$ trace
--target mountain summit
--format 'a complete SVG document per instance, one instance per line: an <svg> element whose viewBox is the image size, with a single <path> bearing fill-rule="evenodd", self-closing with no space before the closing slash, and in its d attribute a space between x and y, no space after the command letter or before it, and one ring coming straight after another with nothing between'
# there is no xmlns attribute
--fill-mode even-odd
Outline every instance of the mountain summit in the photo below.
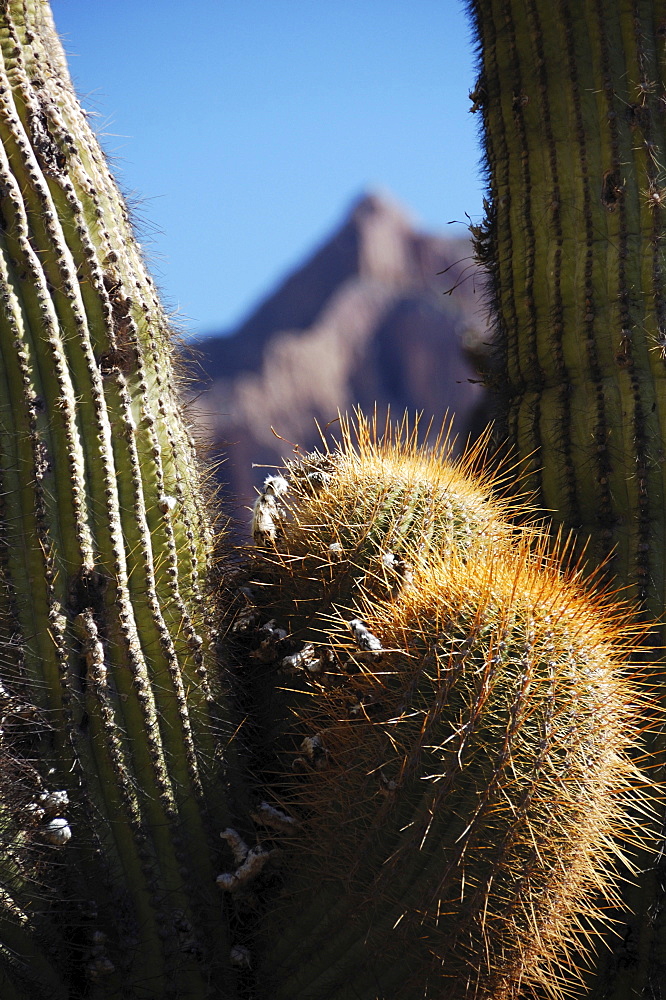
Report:
<svg viewBox="0 0 666 1000"><path fill-rule="evenodd" d="M291 447L277 438L270 429L306 450L318 442L315 420L324 427L341 410L359 404L365 411L390 409L398 417L404 410L423 411L440 423L447 411L456 413L456 431L466 434L474 411L483 401L483 392L465 348L474 347L486 339L479 270L473 262L467 237L446 237L419 232L406 212L384 196L369 193L357 201L335 233L277 287L231 335L207 338L196 345L211 384L196 406L216 445L229 456L223 468L232 495L250 500L253 488L267 472L252 470L252 464L275 466Z"/></svg>

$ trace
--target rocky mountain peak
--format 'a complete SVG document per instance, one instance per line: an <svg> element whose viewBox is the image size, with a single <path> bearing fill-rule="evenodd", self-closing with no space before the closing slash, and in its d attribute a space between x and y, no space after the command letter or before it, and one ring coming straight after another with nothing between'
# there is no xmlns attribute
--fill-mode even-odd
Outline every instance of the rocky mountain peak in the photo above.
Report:
<svg viewBox="0 0 666 1000"><path fill-rule="evenodd" d="M416 261L414 242L415 231L413 221L403 209L383 195L370 193L365 195L351 208L348 225L355 233L357 244L357 269L359 276L367 279L395 283L404 283L408 276L414 272Z"/></svg>
<svg viewBox="0 0 666 1000"><path fill-rule="evenodd" d="M197 409L216 446L229 457L222 468L231 495L250 502L253 488L267 474L265 469L253 473L252 465L275 466L290 449L270 429L305 450L317 443L316 421L325 426L339 411L358 405L365 410L390 408L397 417L405 410L424 411L440 422L447 411L456 411L458 432L466 433L473 412L484 400L477 374L464 349L463 341L484 341L485 319L481 303L479 276L467 236L445 237L418 231L409 215L384 194L368 193L356 200L336 231L275 289L231 335L208 338L197 345L204 358L202 365L212 382L198 400Z"/></svg>

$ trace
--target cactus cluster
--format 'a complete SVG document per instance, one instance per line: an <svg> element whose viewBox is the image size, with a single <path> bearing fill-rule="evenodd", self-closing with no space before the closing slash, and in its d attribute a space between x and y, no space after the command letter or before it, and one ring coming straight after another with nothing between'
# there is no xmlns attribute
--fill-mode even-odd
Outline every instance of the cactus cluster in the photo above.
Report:
<svg viewBox="0 0 666 1000"><path fill-rule="evenodd" d="M339 446L295 460L267 482L252 515L256 548L240 562L225 556L220 600L207 589L212 560L211 508L178 397L170 332L115 183L73 93L46 0L3 0L0 17L0 995L8 1000L99 1000L112 997L313 1000L511 997L523 989L565 993L630 861L621 852L641 842L650 800L631 754L650 718L644 675L625 666L641 640L626 611L582 583L580 568L561 569L558 552L527 507L492 496L498 481L482 472L477 455L452 464L444 437L424 450L406 423L394 430L343 421Z"/></svg>
<svg viewBox="0 0 666 1000"><path fill-rule="evenodd" d="M618 864L625 874L631 867L618 844L640 843L647 805L643 778L630 758L646 705L637 680L626 675L626 657L637 641L626 614L582 582L579 566L564 570L545 533L523 509L520 526L509 520L506 503L491 497L492 477L471 473L479 457L451 463L445 441L423 449L405 426L382 433L359 417L356 427L344 420L338 447L289 463L281 476L268 478L274 524L246 568L235 634L244 714L254 715L261 741L252 732L254 791L283 821L258 820L260 850L268 855L279 847L281 859L261 870L272 897L253 941L261 996L367 998L510 997L522 990L566 991L615 891ZM241 903L248 887L233 886Z"/></svg>

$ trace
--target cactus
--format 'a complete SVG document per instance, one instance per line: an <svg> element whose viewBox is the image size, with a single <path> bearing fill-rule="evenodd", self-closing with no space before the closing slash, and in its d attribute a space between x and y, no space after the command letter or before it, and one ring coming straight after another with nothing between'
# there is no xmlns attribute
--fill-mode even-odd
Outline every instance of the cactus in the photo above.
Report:
<svg viewBox="0 0 666 1000"><path fill-rule="evenodd" d="M630 3L558 0L552 4L506 0L470 0L479 49L479 76L472 107L482 115L489 193L487 219L475 229L478 253L491 270L491 290L497 318L498 382L502 396L499 415L518 457L529 461L537 503L553 511L557 522L580 532L594 563L609 558L608 568L646 614L663 622L665 601L664 550L665 501L664 476L666 333L663 246L665 230L664 39L666 9L662 2ZM638 885L624 887L623 924L600 960L596 985L604 999L649 994L661 988L664 934L663 872L646 857ZM663 737L655 732L648 745L663 759ZM663 627L654 640L663 645Z"/></svg>
<svg viewBox="0 0 666 1000"><path fill-rule="evenodd" d="M615 576L631 585L636 599L661 618L664 606L663 533L664 511L663 446L664 434L663 385L666 342L665 285L662 250L665 229L663 7L660 3L626 5L587 0L549 4L475 0L470 5L481 53L474 108L482 113L490 198L486 222L476 228L478 254L491 267L500 357L501 416L519 458L529 458L532 485L543 508L554 511L555 520L589 538L595 560L609 559Z"/></svg>
<svg viewBox="0 0 666 1000"><path fill-rule="evenodd" d="M2 650L3 863L2 922L4 955L13 972L12 997L133 994L138 989L161 995L199 995L211 986L227 989L226 926L214 882L220 830L228 824L217 734L225 725L224 707L214 697L205 582L211 539L205 487L179 407L169 328L132 232L126 208L73 93L46 3L3 3L0 39L0 282L2 299L0 385L0 642Z"/></svg>
<svg viewBox="0 0 666 1000"><path fill-rule="evenodd" d="M46 0L3 0L0 10L0 644L0 985L9 1000L131 998L389 997L514 995L520 988L566 990L575 940L593 935L601 915L594 894L615 900L615 837L639 844L648 800L629 750L648 721L641 680L622 667L638 639L624 612L581 587L579 569L559 570L545 533L526 510L495 499L473 456L462 469L449 465L443 442L427 458L406 429L387 441L361 422L355 443L346 424L340 450L311 457L268 482L253 515L259 554L242 566L227 558L221 597L212 593L215 509L177 397L178 378L170 332L120 196L74 95Z"/></svg>
<svg viewBox="0 0 666 1000"><path fill-rule="evenodd" d="M360 997L506 997L543 988L558 996L576 975L576 949L599 929L599 893L614 901L617 839L641 841L642 833L627 822L627 801L641 807L640 776L628 755L643 699L620 667L632 646L630 620L581 587L579 567L563 572L543 530L529 522L529 509L511 508L522 526L509 522L506 505L491 498L492 477L471 474L479 455L452 465L444 438L434 449L420 449L405 425L382 434L360 416L356 430L345 419L339 448L294 462L266 484L271 499L280 483L273 524L243 582L242 595L256 604L242 609L237 655L246 686L241 709L261 722L248 766L264 804L254 815L265 856L279 847L278 897L267 910L254 939L260 996L329 998ZM242 902L248 886L233 879L224 884Z"/></svg>

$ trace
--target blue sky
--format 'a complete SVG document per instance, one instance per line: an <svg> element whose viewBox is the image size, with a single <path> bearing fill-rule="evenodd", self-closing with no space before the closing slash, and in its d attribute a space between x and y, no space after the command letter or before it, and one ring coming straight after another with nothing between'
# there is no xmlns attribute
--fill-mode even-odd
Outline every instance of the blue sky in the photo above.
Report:
<svg viewBox="0 0 666 1000"><path fill-rule="evenodd" d="M445 231L450 220L479 219L483 192L476 117L469 113L474 63L468 23L461 0L336 0L335 4L311 0L129 0L51 0L83 107L98 114L94 121L124 192L129 193L150 264L167 304L190 333L219 332L235 323L325 238L357 196L365 190L384 190L412 211L422 228Z"/></svg>

